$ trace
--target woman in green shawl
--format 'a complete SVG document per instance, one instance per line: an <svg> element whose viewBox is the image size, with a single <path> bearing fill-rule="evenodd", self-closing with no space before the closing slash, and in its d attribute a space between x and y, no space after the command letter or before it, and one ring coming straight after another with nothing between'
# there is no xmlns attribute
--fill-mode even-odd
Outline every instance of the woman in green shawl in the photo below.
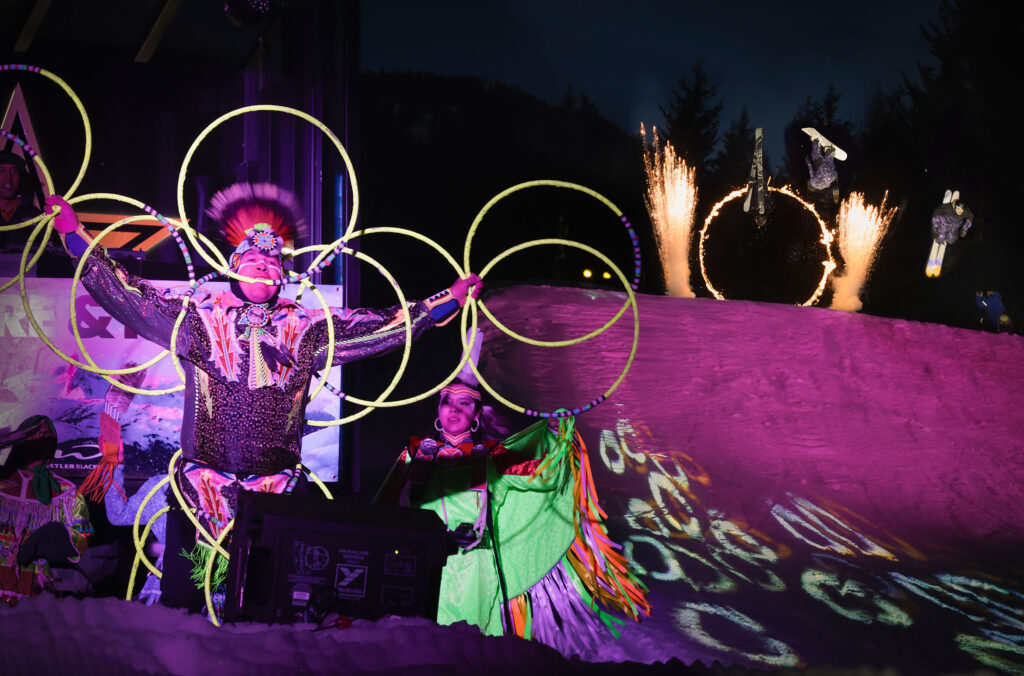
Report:
<svg viewBox="0 0 1024 676"><path fill-rule="evenodd" d="M611 613L624 614L636 620L650 612L642 583L635 577L605 529L583 441L575 431L572 416L542 420L500 442L484 434L486 414L478 387L459 380L441 390L434 435L410 438L375 498L379 502L431 509L443 518L458 552L449 556L442 575L437 621L443 625L463 621L479 626L485 634L499 635L508 632L547 643L565 654L580 654L619 634L614 626L623 622Z"/></svg>

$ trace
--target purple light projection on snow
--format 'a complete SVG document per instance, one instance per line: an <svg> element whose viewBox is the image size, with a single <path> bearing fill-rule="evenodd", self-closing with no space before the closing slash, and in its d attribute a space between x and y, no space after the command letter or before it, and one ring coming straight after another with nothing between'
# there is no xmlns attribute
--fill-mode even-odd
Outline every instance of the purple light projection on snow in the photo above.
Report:
<svg viewBox="0 0 1024 676"><path fill-rule="evenodd" d="M590 452L602 505L611 518L611 532L650 586L654 616L638 627L624 627L628 659L737 664L750 668L877 664L931 672L992 667L1019 671L1024 665L1024 589L1018 562L1024 560L1024 527L1018 507L1024 497L1024 346L1021 338L821 309L751 302L640 296L641 342L632 371L608 401L577 420ZM603 389L625 364L632 330L622 321L606 334L570 349L531 348L487 330L482 369L505 396L549 408ZM500 292L486 302L496 316L529 337L550 340L580 335L605 322L622 304L621 292L541 287Z"/></svg>
<svg viewBox="0 0 1024 676"><path fill-rule="evenodd" d="M653 616L585 658L591 662L676 662L651 672L681 673L681 663L783 669L824 665L890 667L904 674L1024 670L1024 523L1018 515L1024 496L1024 342L1019 338L822 309L749 302L640 296L641 341L634 367L612 398L578 418L611 532L649 585ZM430 673L515 672L601 673L602 666L567 660L548 647L511 638L484 637L465 624L445 628L415 617L356 622L348 629L312 633L312 627L241 624L215 628L199 615L109 599L59 599L43 596L0 611L0 630L19 650L4 657L13 673L147 669L174 674L268 673L302 667L312 672L345 668L356 673L417 667ZM511 342L486 325L482 371L505 396L545 410L594 397L617 375L629 353L632 327L622 321L601 337L570 348L534 348ZM622 305L622 293L571 288L523 287L492 293L487 306L514 330L546 340L578 336L600 325Z"/></svg>

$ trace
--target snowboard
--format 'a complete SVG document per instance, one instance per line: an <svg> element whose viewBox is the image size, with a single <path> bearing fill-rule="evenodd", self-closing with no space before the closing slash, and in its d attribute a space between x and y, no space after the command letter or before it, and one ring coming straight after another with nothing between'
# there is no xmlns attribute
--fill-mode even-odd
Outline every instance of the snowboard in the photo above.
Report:
<svg viewBox="0 0 1024 676"><path fill-rule="evenodd" d="M817 140L823 152L827 152L831 151L832 155L839 161L845 161L848 157L846 151L840 148L830 141L814 128L809 127L801 129L813 140Z"/></svg>

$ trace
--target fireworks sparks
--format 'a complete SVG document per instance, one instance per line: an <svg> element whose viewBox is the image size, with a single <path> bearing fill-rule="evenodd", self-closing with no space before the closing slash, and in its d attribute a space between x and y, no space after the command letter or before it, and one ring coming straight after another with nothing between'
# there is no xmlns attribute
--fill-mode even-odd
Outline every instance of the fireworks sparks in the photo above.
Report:
<svg viewBox="0 0 1024 676"><path fill-rule="evenodd" d="M689 262L691 231L695 216L697 193L695 182L695 170L687 165L668 142L659 139L656 128L652 128L652 143L646 143L646 131L641 126L641 133L644 140L644 162L647 181L646 205L653 225L667 289L670 295L680 297L696 297L689 282L690 272Z"/></svg>
<svg viewBox="0 0 1024 676"><path fill-rule="evenodd" d="M843 274L833 280L834 295L831 307L835 309L854 312L863 308L859 296L876 258L878 245L896 213L896 208L886 209L887 192L879 207L866 204L862 194L854 192L841 204L837 220L839 251L845 263Z"/></svg>

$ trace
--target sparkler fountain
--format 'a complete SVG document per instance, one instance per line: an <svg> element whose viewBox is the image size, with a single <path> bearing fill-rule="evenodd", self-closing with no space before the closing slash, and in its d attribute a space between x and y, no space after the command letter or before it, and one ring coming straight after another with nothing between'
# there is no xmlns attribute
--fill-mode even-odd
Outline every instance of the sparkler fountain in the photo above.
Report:
<svg viewBox="0 0 1024 676"><path fill-rule="evenodd" d="M669 142L660 140L656 128L652 128L652 142L648 145L643 125L640 132L644 140L644 161L647 186L645 201L652 222L669 295L680 297L695 297L689 281L690 270L689 263L690 241L697 199L697 191L695 183L695 170L679 157Z"/></svg>
<svg viewBox="0 0 1024 676"><path fill-rule="evenodd" d="M887 192L878 208L865 202L863 194L854 192L841 204L837 219L839 249L845 263L843 274L833 280L834 294L831 308L853 312L859 311L863 305L859 296L877 256L878 245L896 213L896 208L886 209Z"/></svg>

